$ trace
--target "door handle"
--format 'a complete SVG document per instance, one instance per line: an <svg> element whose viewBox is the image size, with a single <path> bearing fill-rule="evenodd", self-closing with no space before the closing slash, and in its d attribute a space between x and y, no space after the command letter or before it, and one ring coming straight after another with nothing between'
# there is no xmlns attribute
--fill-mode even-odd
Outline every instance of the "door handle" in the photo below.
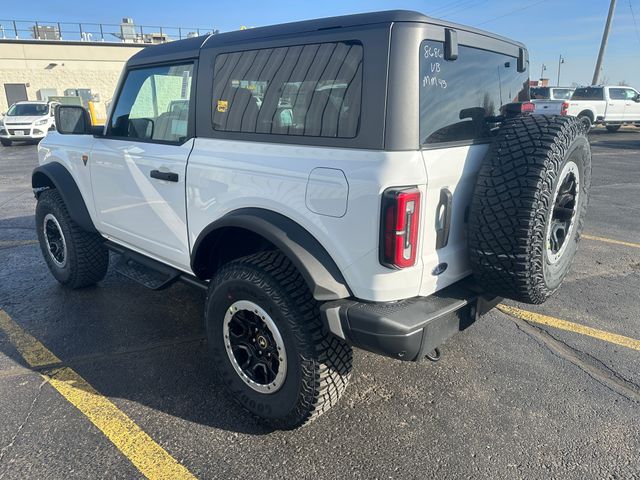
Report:
<svg viewBox="0 0 640 480"><path fill-rule="evenodd" d="M179 180L179 176L177 173L171 172L164 172L157 170L151 170L150 173L150 177L152 178L173 182L178 182Z"/></svg>
<svg viewBox="0 0 640 480"><path fill-rule="evenodd" d="M452 210L452 194L447 187L440 190L440 199L436 211L436 250L445 247L448 243L450 229Z"/></svg>

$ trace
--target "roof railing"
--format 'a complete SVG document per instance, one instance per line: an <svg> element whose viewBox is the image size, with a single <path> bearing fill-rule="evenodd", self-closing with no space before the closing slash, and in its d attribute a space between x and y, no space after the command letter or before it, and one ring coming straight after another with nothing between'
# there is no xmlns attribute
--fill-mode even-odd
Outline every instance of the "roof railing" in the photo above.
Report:
<svg viewBox="0 0 640 480"><path fill-rule="evenodd" d="M111 43L153 44L162 43L208 34L218 34L218 30L214 28L198 28L142 25L136 25L129 19L120 24L56 22L29 20L0 19L0 39L31 40L64 41L100 42Z"/></svg>

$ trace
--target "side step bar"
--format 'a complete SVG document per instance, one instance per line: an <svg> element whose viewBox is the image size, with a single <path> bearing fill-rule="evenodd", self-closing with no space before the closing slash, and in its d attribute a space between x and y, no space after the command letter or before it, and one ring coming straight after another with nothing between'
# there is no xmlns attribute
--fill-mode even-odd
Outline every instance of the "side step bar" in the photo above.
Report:
<svg viewBox="0 0 640 480"><path fill-rule="evenodd" d="M181 281L190 285L207 290L209 284L200 280L193 276L167 265L109 241L105 241L105 245L112 253L112 263L113 267L116 272L153 290L161 290L165 289L173 284L177 281Z"/></svg>

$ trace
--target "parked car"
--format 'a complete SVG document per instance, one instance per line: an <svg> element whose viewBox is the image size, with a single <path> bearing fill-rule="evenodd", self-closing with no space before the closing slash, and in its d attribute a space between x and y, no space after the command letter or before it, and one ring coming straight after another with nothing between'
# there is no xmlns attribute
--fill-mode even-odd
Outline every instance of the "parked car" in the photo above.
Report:
<svg viewBox="0 0 640 480"><path fill-rule="evenodd" d="M575 118L524 115L529 109L528 52L522 44L489 33L405 11L391 11L307 21L187 39L144 49L128 60L106 126L92 127L87 112L79 106L58 106L56 130L39 145L40 166L33 171L32 186L37 197L36 224L42 254L55 280L72 289L102 281L111 262L116 271L152 289L162 289L179 280L207 291L205 319L213 366L232 397L248 410L279 428L294 428L315 419L338 401L351 377L353 346L403 361L438 360L440 345L506 298L541 304L558 289L572 262L584 222L590 183L591 150L582 124Z"/></svg>
<svg viewBox="0 0 640 480"><path fill-rule="evenodd" d="M640 127L640 95L637 90L626 86L590 86L577 88L574 92L568 104L566 115L577 116L589 129L594 124L603 124L609 132L616 132L624 124L634 124Z"/></svg>
<svg viewBox="0 0 640 480"><path fill-rule="evenodd" d="M33 101L21 101L12 105L6 113L4 117L0 122L0 141L3 146L10 146L14 141L38 142L44 138L49 130L55 130L54 107L47 102Z"/></svg>
<svg viewBox="0 0 640 480"><path fill-rule="evenodd" d="M536 106L532 113L538 115L566 115L566 110L568 107L567 99L568 101L571 97L575 88L569 87L532 87L530 90L531 102Z"/></svg>

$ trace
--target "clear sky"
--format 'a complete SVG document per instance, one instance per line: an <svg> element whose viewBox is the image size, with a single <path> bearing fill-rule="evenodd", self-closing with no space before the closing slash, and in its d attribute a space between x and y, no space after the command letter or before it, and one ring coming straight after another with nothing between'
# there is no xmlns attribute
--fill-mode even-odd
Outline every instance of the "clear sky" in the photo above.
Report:
<svg viewBox="0 0 640 480"><path fill-rule="evenodd" d="M242 26L258 26L319 17L388 9L411 9L435 17L488 30L524 42L530 50L531 79L539 78L542 64L548 66L545 75L555 84L557 78L558 58L561 53L566 59L561 72L561 83L567 85L573 83L590 84L610 0L436 0L430 1L408 0L322 0L318 1L246 0L153 0L114 0L89 2L78 0L35 0L28 2L2 0L0 18L5 19L107 23L118 24L123 16L132 17L137 25L155 25L197 27L207 30L213 28L223 31L235 30ZM611 83L625 82L640 89L640 0L618 0L601 77ZM637 26L633 22L632 11L635 15ZM7 21L0 21L7 28Z"/></svg>

